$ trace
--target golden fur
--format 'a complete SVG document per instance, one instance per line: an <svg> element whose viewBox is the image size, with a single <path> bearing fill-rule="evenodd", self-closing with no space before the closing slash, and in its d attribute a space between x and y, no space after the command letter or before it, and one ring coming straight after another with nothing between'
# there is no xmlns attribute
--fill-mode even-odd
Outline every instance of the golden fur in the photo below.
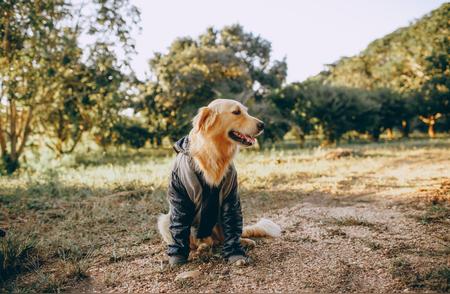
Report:
<svg viewBox="0 0 450 294"><path fill-rule="evenodd" d="M231 139L228 134L231 129L255 137L261 132L256 125L262 122L256 118L249 115L246 107L237 101L225 99L217 99L212 102L206 107L201 108L193 121L193 128L189 135L190 145L190 152L198 168L203 174L207 183L211 185L218 185L221 181L233 159L239 147L239 143ZM233 111L240 111L239 115L233 114Z"/></svg>

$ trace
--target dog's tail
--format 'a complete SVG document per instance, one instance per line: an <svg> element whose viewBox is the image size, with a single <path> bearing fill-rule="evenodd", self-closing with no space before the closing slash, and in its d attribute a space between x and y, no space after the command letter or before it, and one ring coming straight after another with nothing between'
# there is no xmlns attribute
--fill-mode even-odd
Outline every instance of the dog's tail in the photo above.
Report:
<svg viewBox="0 0 450 294"><path fill-rule="evenodd" d="M171 234L170 233L169 227L170 219L170 215L168 214L160 214L157 221L157 226L160 234L162 238L167 244L171 244L173 243L173 239Z"/></svg>
<svg viewBox="0 0 450 294"><path fill-rule="evenodd" d="M257 223L249 226L244 227L243 230L242 236L243 238L260 237L270 237L274 238L282 236L281 235L281 227L269 219L261 218Z"/></svg>

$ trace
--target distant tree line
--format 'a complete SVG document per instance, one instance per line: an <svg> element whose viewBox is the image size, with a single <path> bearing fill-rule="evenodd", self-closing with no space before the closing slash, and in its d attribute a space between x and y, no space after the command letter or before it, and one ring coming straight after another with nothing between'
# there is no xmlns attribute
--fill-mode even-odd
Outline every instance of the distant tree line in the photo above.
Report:
<svg viewBox="0 0 450 294"><path fill-rule="evenodd" d="M139 25L139 11L126 0L95 0L85 4L73 4L70 0L25 1L6 0L0 3L0 116L0 146L1 154L0 173L12 173L19 168L21 156L26 149L47 147L59 155L72 152L85 140L95 141L101 147L125 145L140 149L147 144L160 147L165 139L173 141L187 133L196 110L216 98L230 98L242 101L269 126L260 140L260 144L282 140L290 130L302 139L309 134L321 135L325 143L334 143L349 131L365 134L377 141L383 132L390 134L397 128L405 137L422 122L431 137L435 137L435 128L446 132L450 129L448 19L450 4L445 4L413 24L372 43L359 55L342 59L329 66L327 70L303 82L286 84L287 60L274 60L271 56L271 43L259 36L245 31L241 25L226 26L220 29L210 28L196 38L177 38L164 53L157 53L149 62L152 75L148 80L138 80L129 68L128 62L135 50L131 34ZM88 45L80 44L80 36L89 35L94 41ZM123 50L123 60L116 57L117 50Z"/></svg>
<svg viewBox="0 0 450 294"><path fill-rule="evenodd" d="M407 130L412 119L417 118L427 125L430 137L435 137L435 127L439 120L441 124L440 128L445 131L449 129L450 95L449 97L450 81L449 57L450 53L448 16L450 15L450 4L446 3L406 28L401 28L390 34L373 42L359 55L348 58L343 58L333 64L325 71L314 78L327 85L351 87L372 91L380 89L388 89L395 94L395 101L400 97L404 107L395 111L399 115L406 115L402 118L403 128Z"/></svg>

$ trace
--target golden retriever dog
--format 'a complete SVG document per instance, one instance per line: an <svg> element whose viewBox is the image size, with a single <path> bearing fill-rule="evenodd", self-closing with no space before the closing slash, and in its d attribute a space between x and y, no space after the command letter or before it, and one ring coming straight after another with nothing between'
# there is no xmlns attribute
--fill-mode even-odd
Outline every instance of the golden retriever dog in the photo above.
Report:
<svg viewBox="0 0 450 294"><path fill-rule="evenodd" d="M236 173L233 163L234 158L240 148L252 146L256 143L256 137L262 133L264 128L264 122L250 115L244 105L234 100L218 99L211 102L208 106L200 108L193 121L193 128L187 137L179 141L174 147L178 154L172 173L168 195L170 207L170 212L158 218L158 228L163 240L169 245L168 256L182 256L187 254L187 245L192 256L209 252L213 245L223 245L228 256L224 255L229 261L242 260L243 253L236 243L243 247L253 247L255 242L248 238L259 237L278 237L281 233L280 226L267 219L262 219L255 224L242 228L242 215L239 197L237 193L237 180ZM238 232L239 236L232 236Z"/></svg>

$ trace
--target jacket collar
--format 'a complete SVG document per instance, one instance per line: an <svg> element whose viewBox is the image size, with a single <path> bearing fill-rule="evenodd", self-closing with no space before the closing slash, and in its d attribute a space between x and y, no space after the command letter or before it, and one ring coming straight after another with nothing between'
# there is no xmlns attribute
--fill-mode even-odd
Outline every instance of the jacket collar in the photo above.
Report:
<svg viewBox="0 0 450 294"><path fill-rule="evenodd" d="M175 150L178 155L178 153L182 153L188 155L189 155L189 137L187 136L185 136L179 140L173 145L173 149Z"/></svg>

